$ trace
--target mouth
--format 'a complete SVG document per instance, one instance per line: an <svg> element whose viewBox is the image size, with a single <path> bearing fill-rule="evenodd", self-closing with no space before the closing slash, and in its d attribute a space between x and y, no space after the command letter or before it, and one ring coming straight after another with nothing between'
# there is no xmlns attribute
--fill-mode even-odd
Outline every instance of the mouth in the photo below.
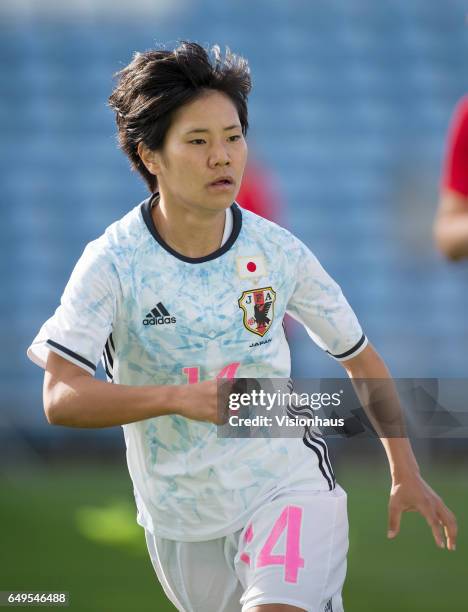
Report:
<svg viewBox="0 0 468 612"><path fill-rule="evenodd" d="M234 181L232 177L227 176L223 177L222 177L208 184L209 187L227 187L232 186L234 185Z"/></svg>

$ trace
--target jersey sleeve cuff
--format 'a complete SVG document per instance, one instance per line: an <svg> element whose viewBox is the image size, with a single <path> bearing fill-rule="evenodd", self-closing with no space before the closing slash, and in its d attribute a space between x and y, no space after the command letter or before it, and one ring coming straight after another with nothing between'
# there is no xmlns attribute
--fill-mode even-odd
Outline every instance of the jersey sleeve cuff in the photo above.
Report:
<svg viewBox="0 0 468 612"><path fill-rule="evenodd" d="M28 348L27 353L28 357L37 365L45 369L46 365L48 351L52 351L65 359L87 371L89 373L94 376L96 372L96 367L92 362L64 346L51 339L49 339L44 342L39 343L35 343Z"/></svg>
<svg viewBox="0 0 468 612"><path fill-rule="evenodd" d="M368 339L363 333L359 340L353 347L346 351L340 354L333 354L327 351L335 360L340 361L345 361L354 357L355 357L365 349L368 344Z"/></svg>

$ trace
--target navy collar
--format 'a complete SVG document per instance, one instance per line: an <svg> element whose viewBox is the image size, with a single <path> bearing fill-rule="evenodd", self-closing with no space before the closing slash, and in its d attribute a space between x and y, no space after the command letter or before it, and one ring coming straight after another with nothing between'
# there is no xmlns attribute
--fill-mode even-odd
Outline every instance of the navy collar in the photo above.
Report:
<svg viewBox="0 0 468 612"><path fill-rule="evenodd" d="M194 264L206 262L218 258L228 251L234 244L240 232L242 225L242 213L238 205L234 202L230 208L232 212L233 220L233 228L230 236L222 246L212 253L202 257L194 258L188 257L177 252L165 242L157 230L154 224L151 212L154 203L159 197L159 192L155 192L148 198L141 203L141 212L145 223L149 231L156 241L168 252L175 257L185 262Z"/></svg>

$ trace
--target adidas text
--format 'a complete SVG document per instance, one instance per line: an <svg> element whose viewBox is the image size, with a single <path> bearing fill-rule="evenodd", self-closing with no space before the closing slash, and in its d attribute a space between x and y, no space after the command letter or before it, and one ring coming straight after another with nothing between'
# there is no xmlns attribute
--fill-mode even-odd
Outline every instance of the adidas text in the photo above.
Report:
<svg viewBox="0 0 468 612"><path fill-rule="evenodd" d="M157 317L145 318L143 321L143 325L157 325L172 324L176 323L176 317L172 316L167 316L163 317Z"/></svg>

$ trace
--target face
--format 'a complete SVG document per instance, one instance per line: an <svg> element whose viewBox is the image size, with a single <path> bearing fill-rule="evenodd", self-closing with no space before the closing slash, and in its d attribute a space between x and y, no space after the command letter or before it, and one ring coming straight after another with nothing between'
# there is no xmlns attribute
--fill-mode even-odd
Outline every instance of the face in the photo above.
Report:
<svg viewBox="0 0 468 612"><path fill-rule="evenodd" d="M178 109L168 130L162 151L140 153L150 172L157 175L159 190L165 202L209 210L220 210L229 207L235 199L239 190L247 158L247 145L243 135L236 107L228 96L216 91L209 91L190 103ZM229 182L216 182L222 177L229 177Z"/></svg>

